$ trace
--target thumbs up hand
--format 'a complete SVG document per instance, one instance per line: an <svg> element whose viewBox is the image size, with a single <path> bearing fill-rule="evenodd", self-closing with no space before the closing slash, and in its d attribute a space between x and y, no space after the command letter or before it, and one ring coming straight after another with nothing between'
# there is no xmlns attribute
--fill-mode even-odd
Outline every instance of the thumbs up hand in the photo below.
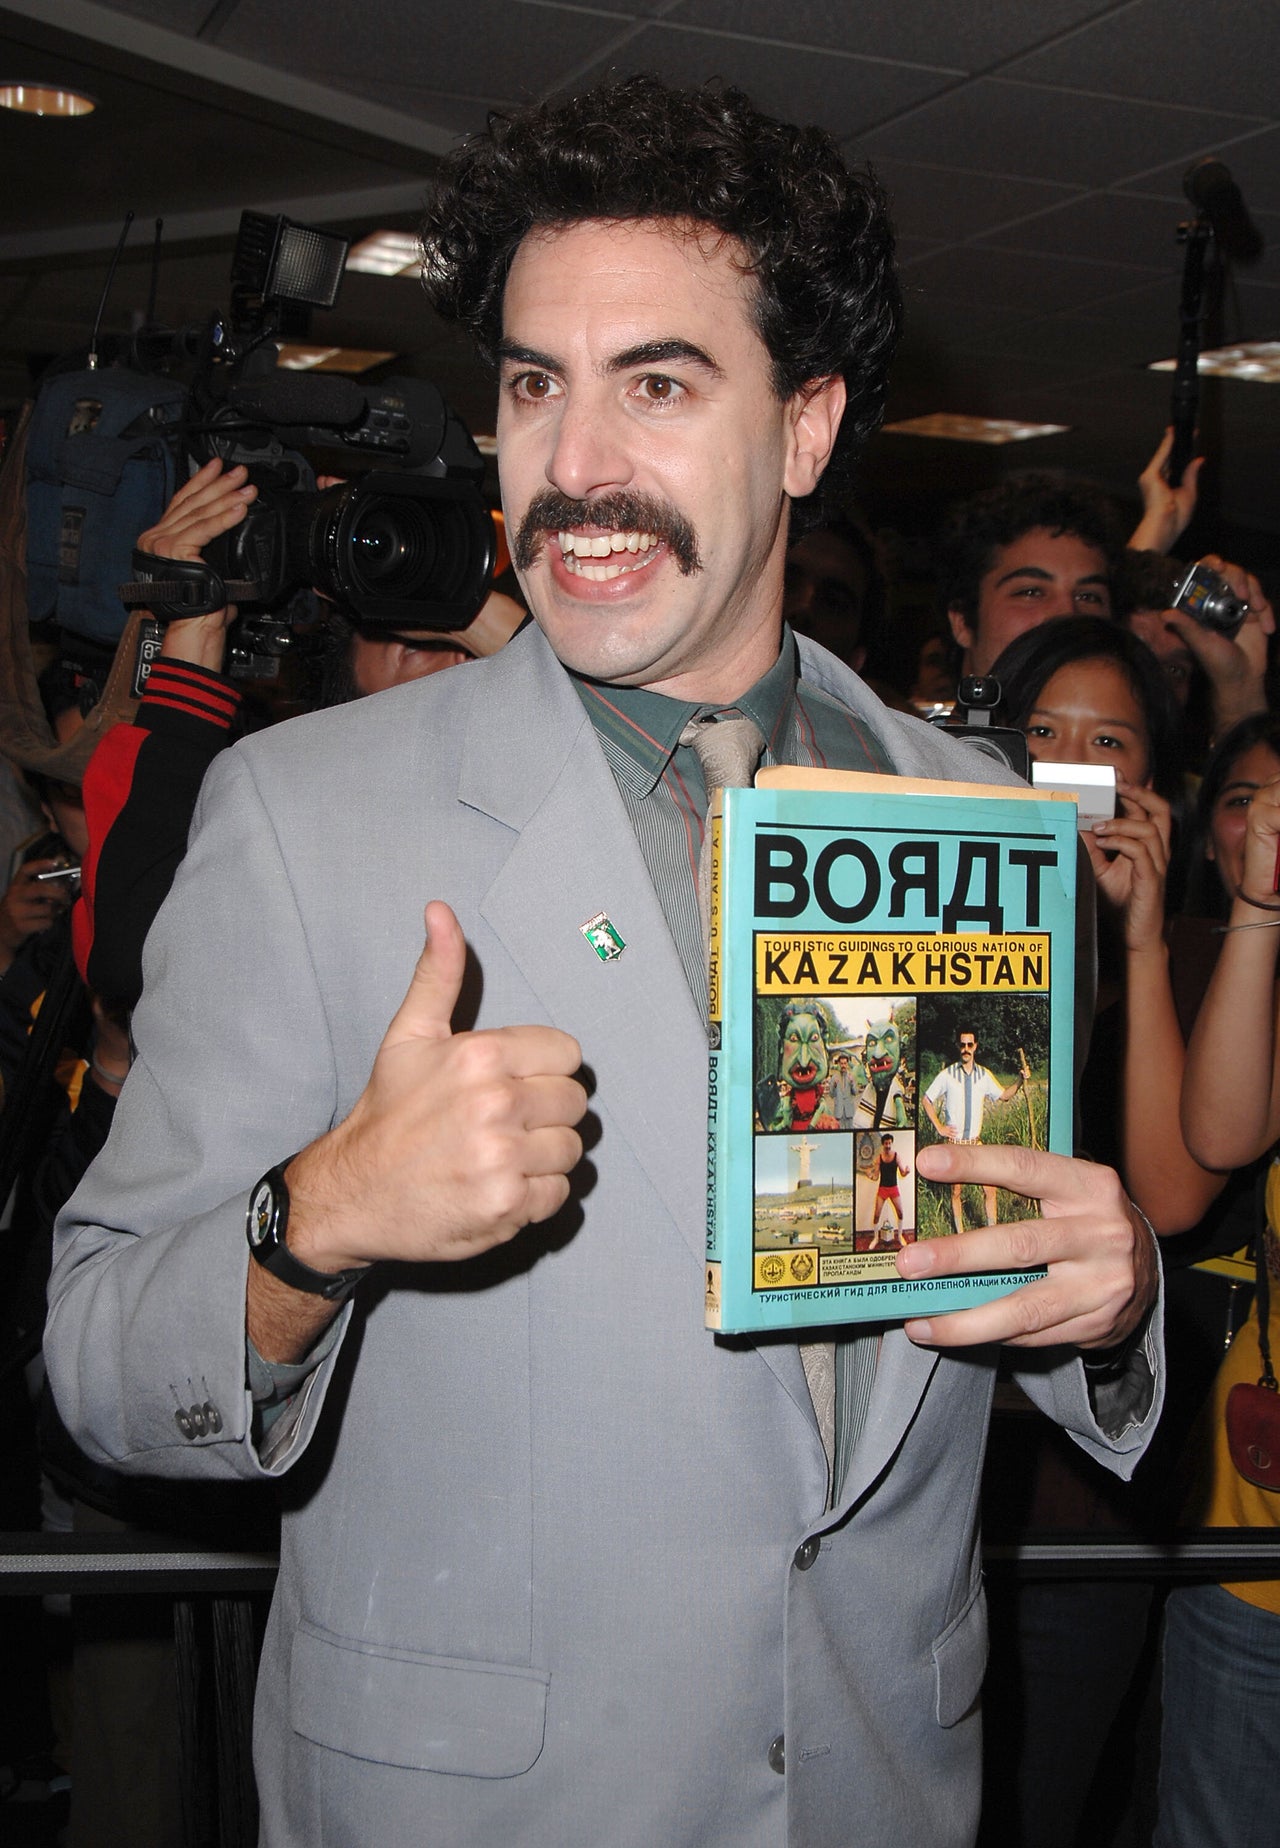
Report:
<svg viewBox="0 0 1280 1848"><path fill-rule="evenodd" d="M582 1155L577 1125L586 1111L587 1093L574 1076L582 1057L576 1040L554 1028L525 1025L454 1034L451 1024L465 969L466 944L450 906L436 900L426 908L427 941L405 998L381 1043L368 1084L345 1121L304 1150L286 1169L291 1198L288 1246L301 1261L323 1271L347 1269L382 1259L433 1261L466 1259L513 1237L523 1226L550 1218L568 1197L568 1175Z"/></svg>

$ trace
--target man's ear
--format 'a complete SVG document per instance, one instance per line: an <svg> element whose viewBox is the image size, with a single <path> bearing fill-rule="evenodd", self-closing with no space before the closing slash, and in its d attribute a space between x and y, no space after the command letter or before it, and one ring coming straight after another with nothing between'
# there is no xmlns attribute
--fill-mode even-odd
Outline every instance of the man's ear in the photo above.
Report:
<svg viewBox="0 0 1280 1848"><path fill-rule="evenodd" d="M972 648L976 642L976 632L961 609L955 606L950 606L947 611L947 618L954 639L961 648L966 650Z"/></svg>
<svg viewBox="0 0 1280 1848"><path fill-rule="evenodd" d="M783 489L793 499L802 499L814 491L830 460L847 400L845 378L836 374L829 377L810 380L796 392L791 400L790 444Z"/></svg>

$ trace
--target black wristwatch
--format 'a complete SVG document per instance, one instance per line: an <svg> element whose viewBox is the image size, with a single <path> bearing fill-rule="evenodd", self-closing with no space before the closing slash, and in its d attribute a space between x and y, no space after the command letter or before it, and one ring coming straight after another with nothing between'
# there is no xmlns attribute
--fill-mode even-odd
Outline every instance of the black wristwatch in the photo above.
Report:
<svg viewBox="0 0 1280 1848"><path fill-rule="evenodd" d="M251 1191L246 1223L246 1237L253 1258L275 1277L293 1289L337 1303L343 1303L367 1274L367 1266L330 1273L321 1272L302 1262L290 1251L286 1242L290 1197L282 1165L267 1171Z"/></svg>

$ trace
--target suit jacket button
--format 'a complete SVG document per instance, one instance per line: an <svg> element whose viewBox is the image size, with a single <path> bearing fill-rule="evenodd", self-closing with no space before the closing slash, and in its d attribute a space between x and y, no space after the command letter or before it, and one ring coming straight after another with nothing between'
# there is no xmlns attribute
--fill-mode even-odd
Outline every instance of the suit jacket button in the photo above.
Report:
<svg viewBox="0 0 1280 1848"><path fill-rule="evenodd" d="M174 1412L174 1419L181 1434L188 1440L192 1439L195 1433L192 1421L187 1411L180 1408Z"/></svg>
<svg viewBox="0 0 1280 1848"><path fill-rule="evenodd" d="M202 1406L194 1405L189 1408L189 1420L196 1436L204 1436L208 1429L208 1422Z"/></svg>
<svg viewBox="0 0 1280 1848"><path fill-rule="evenodd" d="M772 1770L782 1776L785 1772L785 1742L784 1735L779 1734L771 1743L768 1749L768 1762Z"/></svg>
<svg viewBox="0 0 1280 1848"><path fill-rule="evenodd" d="M807 1571L813 1564L817 1558L820 1551L821 1542L817 1537L811 1537L801 1544L795 1553L793 1562L795 1567L798 1571Z"/></svg>
<svg viewBox="0 0 1280 1848"><path fill-rule="evenodd" d="M208 1432L215 1435L222 1430L222 1420L219 1410L212 1402L206 1401L201 1408L207 1423Z"/></svg>

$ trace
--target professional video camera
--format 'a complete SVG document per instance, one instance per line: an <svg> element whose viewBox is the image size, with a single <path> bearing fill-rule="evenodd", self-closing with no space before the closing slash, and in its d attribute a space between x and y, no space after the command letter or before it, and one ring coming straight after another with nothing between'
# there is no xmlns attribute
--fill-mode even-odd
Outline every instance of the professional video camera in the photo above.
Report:
<svg viewBox="0 0 1280 1848"><path fill-rule="evenodd" d="M993 726L992 715L1002 699L1001 683L991 675L961 677L958 688L957 705L964 711L963 719L944 714L930 721L993 760L1007 767L1024 780L1029 780L1030 758L1024 734L1013 728Z"/></svg>
<svg viewBox="0 0 1280 1848"><path fill-rule="evenodd" d="M101 526L133 521L124 556L132 561L110 581L106 612L48 610L67 630L110 642L119 631L109 607L148 607L165 622L235 604L243 611L232 651L241 662L280 654L289 642L298 591L317 590L360 624L451 633L470 624L488 592L496 553L495 526L481 494L484 463L467 429L428 380L400 376L369 385L345 375L284 369L276 342L309 308L334 306L346 259L348 239L276 217L245 211L233 257L229 312L179 331L145 327L116 365L97 366L96 334L87 370L52 377L46 387L58 461L87 457L97 438L111 438L116 452L146 440L167 457L163 499L198 466L216 456L228 467L243 463L259 493L239 525L207 547L205 563L161 559L132 550L138 533L160 516L140 517L119 490L96 514ZM106 551L98 539L90 552L80 507L69 530L64 475L58 546L65 586L67 549L85 534L84 559L101 573ZM126 426L113 427L110 394L132 391ZM345 478L336 486L317 489L315 469Z"/></svg>
<svg viewBox="0 0 1280 1848"><path fill-rule="evenodd" d="M347 253L347 240L281 219L245 211L233 260L230 315L203 330L184 437L193 463L219 457L228 468L243 463L259 493L242 522L207 548L204 564L189 565L134 553L135 580L120 591L125 605L144 604L165 620L211 611L231 600L248 611L255 647L269 654L281 647L281 606L298 589L310 586L363 624L453 632L470 624L488 591L496 550L493 522L480 493L484 464L470 435L431 382L403 376L367 387L348 377L280 370L275 341L287 303L329 308L335 301ZM298 451L303 445L335 473L356 477L318 490L312 464Z"/></svg>

